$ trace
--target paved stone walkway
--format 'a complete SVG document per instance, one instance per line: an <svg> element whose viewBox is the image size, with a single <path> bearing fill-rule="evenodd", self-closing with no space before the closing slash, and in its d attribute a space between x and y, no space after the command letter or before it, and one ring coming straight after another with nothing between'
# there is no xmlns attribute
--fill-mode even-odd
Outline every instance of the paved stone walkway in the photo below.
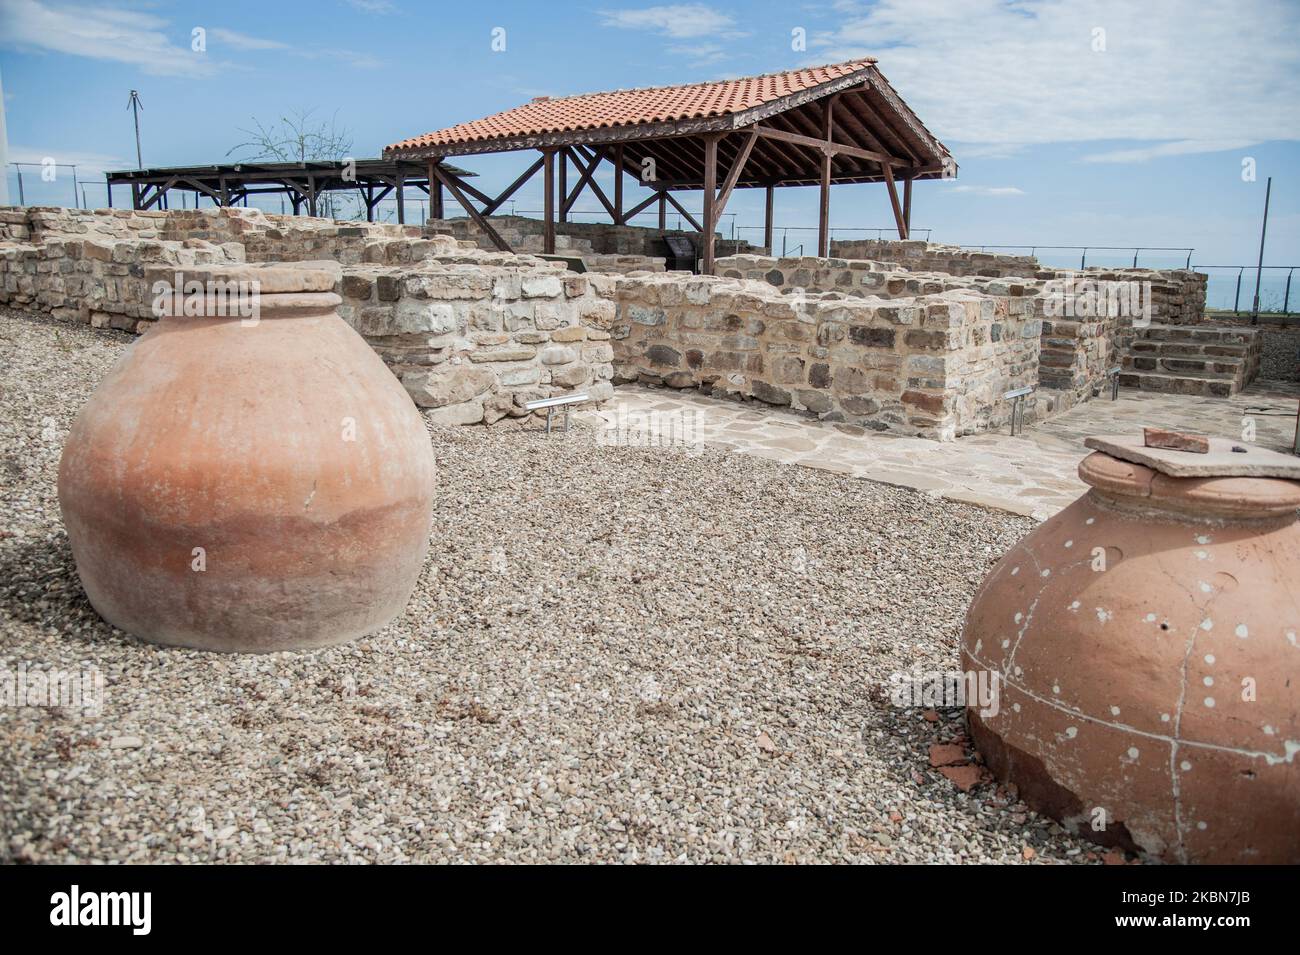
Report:
<svg viewBox="0 0 1300 955"><path fill-rule="evenodd" d="M716 399L694 392L623 385L604 409L581 416L613 428L606 440L617 441L619 433L631 433L631 441L710 446L893 485L1045 520L1086 490L1076 473L1077 463L1090 452L1081 443L1090 434L1139 433L1143 425L1181 428L1246 441L1253 422L1255 444L1285 452L1293 441L1300 384L1259 381L1230 400L1124 391L1117 401L1099 398L1027 428L1025 434L985 433L946 443L879 433L851 425L834 424L757 403Z"/></svg>

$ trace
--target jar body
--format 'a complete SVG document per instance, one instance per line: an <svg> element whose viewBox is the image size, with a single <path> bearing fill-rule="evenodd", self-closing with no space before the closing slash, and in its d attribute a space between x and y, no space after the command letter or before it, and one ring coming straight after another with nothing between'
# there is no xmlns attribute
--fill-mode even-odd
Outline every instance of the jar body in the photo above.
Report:
<svg viewBox="0 0 1300 955"><path fill-rule="evenodd" d="M253 323L227 318L165 317L131 346L74 421L60 461L59 500L78 572L92 605L109 623L151 642L215 650L261 652L321 646L346 641L381 627L404 608L423 564L431 523L435 465L428 434L409 396L365 341L336 315L331 294L324 307L302 307Z"/></svg>
<svg viewBox="0 0 1300 955"><path fill-rule="evenodd" d="M1080 475L1095 488L1017 543L990 572L970 608L963 637L963 668L994 672L1001 682L996 711L967 709L972 736L995 776L1016 784L1023 799L1083 837L1169 862L1300 863L1300 528L1295 519L1298 484L1278 480L1162 482L1167 500L1156 500L1163 476L1097 453L1080 465ZM1243 505L1253 494L1269 501L1262 512ZM1225 514L1203 504L1218 499ZM1199 496L1202 506L1179 506ZM1245 496L1228 505L1229 491Z"/></svg>

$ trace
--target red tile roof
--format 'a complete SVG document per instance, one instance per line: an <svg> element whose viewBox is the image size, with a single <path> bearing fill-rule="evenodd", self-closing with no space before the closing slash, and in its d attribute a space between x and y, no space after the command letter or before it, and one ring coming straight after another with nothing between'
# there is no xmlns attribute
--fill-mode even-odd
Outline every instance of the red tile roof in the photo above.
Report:
<svg viewBox="0 0 1300 955"><path fill-rule="evenodd" d="M539 98L521 106L480 119L417 136L388 146L385 152L580 130L717 117L738 113L862 71L876 64L874 57L753 77L692 84L595 93L555 99Z"/></svg>

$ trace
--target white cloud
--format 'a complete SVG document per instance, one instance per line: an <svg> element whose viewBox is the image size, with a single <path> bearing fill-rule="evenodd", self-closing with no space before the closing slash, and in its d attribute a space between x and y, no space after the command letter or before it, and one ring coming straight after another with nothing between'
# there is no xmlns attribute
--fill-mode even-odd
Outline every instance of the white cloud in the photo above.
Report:
<svg viewBox="0 0 1300 955"><path fill-rule="evenodd" d="M648 30L676 39L731 35L736 25L731 15L700 4L657 6L635 10L599 11L604 25L618 28Z"/></svg>
<svg viewBox="0 0 1300 955"><path fill-rule="evenodd" d="M395 5L387 0L347 0L349 5L358 10L366 13L379 14L384 15L395 12L396 8Z"/></svg>
<svg viewBox="0 0 1300 955"><path fill-rule="evenodd" d="M288 45L283 42L255 37L220 27L215 27L207 30L209 37L221 43L240 50L260 50L287 49Z"/></svg>
<svg viewBox="0 0 1300 955"><path fill-rule="evenodd" d="M949 191L956 193L964 193L981 196L992 197L999 197L1020 196L1025 194L1023 190L1017 187L1011 186L992 187L988 186L956 185L951 187Z"/></svg>
<svg viewBox="0 0 1300 955"><path fill-rule="evenodd" d="M221 69L233 68L233 64L214 60L213 53L239 51L248 52L283 51L303 58L336 60L356 68L371 69L382 66L382 61L373 55L342 48L297 48L280 41L253 36L221 27L206 28L211 51L200 52L190 49L190 27L179 28L152 14L122 8L54 5L36 0L0 0L0 45L132 64L149 74L200 77L214 75ZM167 38L168 31L183 36L183 43L174 43Z"/></svg>
<svg viewBox="0 0 1300 955"><path fill-rule="evenodd" d="M1082 157L1082 161L1097 163L1134 163L1172 156L1243 149L1257 144L1250 140L1182 140L1145 147L1116 150L1091 154Z"/></svg>
<svg viewBox="0 0 1300 955"><path fill-rule="evenodd" d="M1102 0L1085 4L1067 0L881 0L861 15L844 18L839 28L812 38L813 63L875 54L883 73L939 138L977 144L1032 144L1074 141L1125 140L1141 142L1253 142L1300 139L1300 5L1276 0L1243 0L1230 4L1184 0ZM1104 31L1105 51L1094 51L1097 28Z"/></svg>
<svg viewBox="0 0 1300 955"><path fill-rule="evenodd" d="M34 49L131 64L152 75L201 76L214 72L215 64L203 54L191 50L188 44L174 44L163 32L168 22L151 14L108 7L49 6L36 0L5 0L0 5L0 44L26 49Z"/></svg>

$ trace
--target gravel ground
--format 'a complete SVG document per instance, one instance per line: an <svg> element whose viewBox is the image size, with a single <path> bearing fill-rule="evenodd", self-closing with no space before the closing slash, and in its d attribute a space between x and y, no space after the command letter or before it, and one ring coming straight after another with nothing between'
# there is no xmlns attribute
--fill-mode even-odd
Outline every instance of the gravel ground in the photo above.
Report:
<svg viewBox="0 0 1300 955"><path fill-rule="evenodd" d="M81 594L57 507L55 483L60 446L75 413L131 336L0 312L0 379L6 412L0 419L0 663L103 672L105 705L98 715L50 707L0 706L0 859L25 862L691 861L822 862L1095 861L1098 855L985 779L964 793L929 762L932 744L965 744L960 712L896 708L887 697L890 673L952 669L964 608L988 566L1032 521L753 457L599 445L589 429L554 435L502 427L432 431L439 467L438 510L430 553L416 594L398 621L358 644L309 653L230 657L145 645L100 621Z"/></svg>

